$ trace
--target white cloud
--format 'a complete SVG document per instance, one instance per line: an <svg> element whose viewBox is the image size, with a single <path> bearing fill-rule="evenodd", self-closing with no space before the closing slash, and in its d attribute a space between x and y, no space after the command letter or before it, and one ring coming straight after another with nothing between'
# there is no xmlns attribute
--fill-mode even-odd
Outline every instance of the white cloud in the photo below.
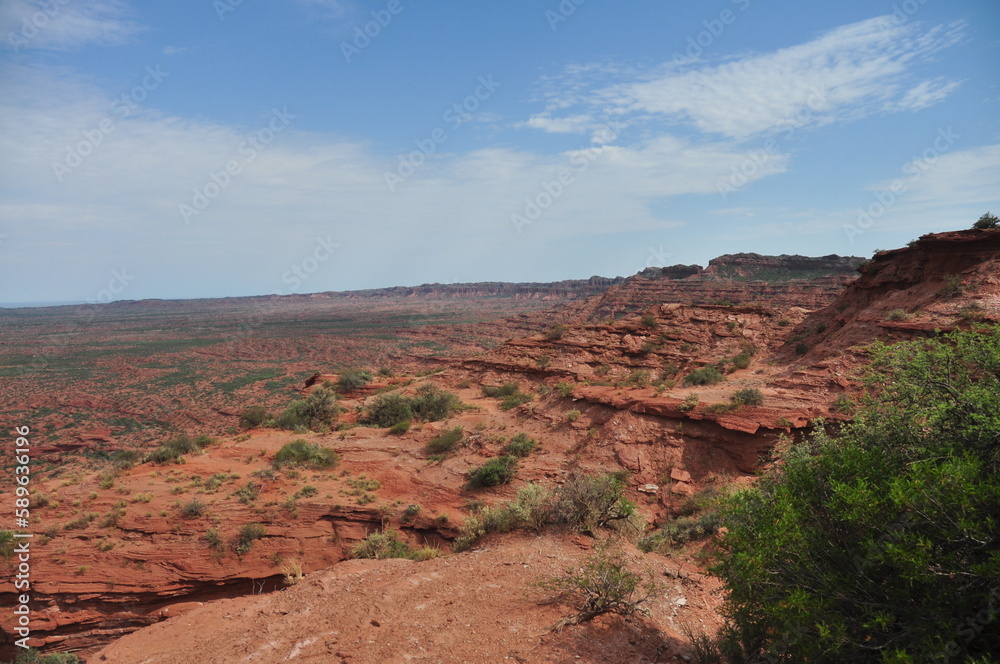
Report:
<svg viewBox="0 0 1000 664"><path fill-rule="evenodd" d="M920 109L943 99L957 87L957 82L940 80L909 83L915 66L941 50L958 43L963 37L963 22L926 28L914 23L893 27L880 17L834 29L809 42L763 54L750 54L718 65L697 64L680 70L673 62L624 82L604 84L608 74L606 67L567 69L562 79L563 93L553 81L547 81L547 113L539 128L562 127L553 111L576 111L566 121L592 114L599 119L642 117L647 123L657 120L690 125L707 134L741 139L786 125L815 126L862 117L877 112Z"/></svg>
<svg viewBox="0 0 1000 664"><path fill-rule="evenodd" d="M69 50L90 44L105 46L128 43L142 28L128 17L130 13L126 3L121 0L105 0L85 2L30 0L6 0L0 7L0 35L6 36L3 41L6 48L14 50L37 49Z"/></svg>
<svg viewBox="0 0 1000 664"><path fill-rule="evenodd" d="M197 50L193 47L187 47L169 46L169 45L162 48L161 51L162 54L168 56L173 56L191 52Z"/></svg>
<svg viewBox="0 0 1000 664"><path fill-rule="evenodd" d="M202 272L222 273L246 292L268 292L285 287L278 277L318 235L330 235L345 248L340 257L323 268L333 275L349 275L360 284L379 283L389 264L394 270L420 257L417 271L441 264L482 279L520 264L523 270L538 262L545 248L578 236L660 230L676 224L653 212L652 202L674 195L715 192L718 180L745 157L740 146L725 142L697 142L664 135L631 146L607 145L552 155L507 148L486 148L459 155L437 153L391 194L384 175L397 167L398 158L381 156L365 143L301 131L294 122L251 161L239 149L240 144L270 121L271 109L261 108L257 125L237 127L161 114L154 109L155 90L142 108L121 120L112 111L112 100L72 72L41 67L0 69L0 84L12 93L0 99L0 224L16 246L0 274L25 267L17 262L40 254L70 273L85 274L93 264L143 263L149 271L144 279L163 282L160 295L178 280L206 279ZM242 169L201 214L184 224L178 205L192 203L194 188L203 189L233 159ZM519 236L510 216L523 211L526 199L535 199L564 171L573 179L532 226ZM60 183L52 168L110 117L115 126ZM755 177L781 171L785 158L777 154ZM248 269L247 256L263 255ZM177 266L200 266L179 274ZM14 293L2 293L0 301L14 299ZM344 287L328 280L326 288Z"/></svg>
<svg viewBox="0 0 1000 664"><path fill-rule="evenodd" d="M544 131L548 133L585 133L593 129L596 123L592 117L588 115L577 115L559 118L553 118L547 113L533 116L527 121L521 124L523 126Z"/></svg>

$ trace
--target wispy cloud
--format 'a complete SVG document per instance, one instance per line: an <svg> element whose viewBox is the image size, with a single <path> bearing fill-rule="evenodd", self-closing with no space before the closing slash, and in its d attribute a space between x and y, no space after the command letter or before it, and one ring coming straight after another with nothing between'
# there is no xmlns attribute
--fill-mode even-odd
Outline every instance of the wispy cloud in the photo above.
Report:
<svg viewBox="0 0 1000 664"><path fill-rule="evenodd" d="M690 126L705 134L741 139L782 126L808 110L808 119L796 125L820 125L859 118L876 113L920 109L942 100L958 86L958 82L938 79L913 82L916 66L941 50L957 44L964 37L964 22L928 27L913 23L892 27L884 16L834 29L809 42L768 53L744 55L719 64L700 62L682 68L672 63L606 86L606 67L568 69L560 79L547 81L546 111L532 118L527 125L555 133L585 126L587 117L597 122L615 118L642 118L644 122L663 122ZM561 82L564 93L550 91Z"/></svg>
<svg viewBox="0 0 1000 664"><path fill-rule="evenodd" d="M128 43L143 28L130 18L131 13L126 3L120 0L103 0L87 2L56 2L41 0L6 0L0 7L0 34L5 48L18 51L28 49L68 50L91 44L104 46Z"/></svg>

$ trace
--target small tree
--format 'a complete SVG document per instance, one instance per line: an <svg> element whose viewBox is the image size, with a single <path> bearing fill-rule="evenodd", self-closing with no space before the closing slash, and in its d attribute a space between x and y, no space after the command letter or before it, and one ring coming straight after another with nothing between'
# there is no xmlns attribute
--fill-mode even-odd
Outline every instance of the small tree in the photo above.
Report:
<svg viewBox="0 0 1000 664"><path fill-rule="evenodd" d="M984 230L1000 228L1000 218L988 212L984 214L974 223L973 228Z"/></svg>
<svg viewBox="0 0 1000 664"><path fill-rule="evenodd" d="M612 613L618 614L628 619L639 613L647 612L644 605L662 593L664 588L653 580L652 573L648 571L643 575L630 571L627 565L627 559L621 551L609 551L605 545L586 560L581 568L569 568L563 575L538 582L538 587L558 593L555 600L572 605L576 609L575 613L561 620L551 627L552 631L589 621L601 615Z"/></svg>

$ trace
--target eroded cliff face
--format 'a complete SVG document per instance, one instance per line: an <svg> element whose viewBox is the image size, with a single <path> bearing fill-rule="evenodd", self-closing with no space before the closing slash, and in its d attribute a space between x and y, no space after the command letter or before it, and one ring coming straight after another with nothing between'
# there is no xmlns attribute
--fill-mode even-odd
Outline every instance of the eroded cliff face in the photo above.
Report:
<svg viewBox="0 0 1000 664"><path fill-rule="evenodd" d="M847 353L851 349L877 340L900 340L947 330L1000 320L1000 230L967 230L925 235L907 247L878 253L860 269L861 277L846 287L835 301L805 318L791 333L785 352L807 352L805 361L818 361Z"/></svg>
<svg viewBox="0 0 1000 664"><path fill-rule="evenodd" d="M649 268L592 298L584 305L572 305L568 308L591 322L642 311L662 302L674 302L697 305L724 303L749 305L756 304L779 308L798 307L816 309L831 303L846 285L858 277L856 269L865 259L857 257L826 256L817 258L800 256L769 256L748 253L721 256L712 260L707 268L694 265L678 265L660 268Z"/></svg>

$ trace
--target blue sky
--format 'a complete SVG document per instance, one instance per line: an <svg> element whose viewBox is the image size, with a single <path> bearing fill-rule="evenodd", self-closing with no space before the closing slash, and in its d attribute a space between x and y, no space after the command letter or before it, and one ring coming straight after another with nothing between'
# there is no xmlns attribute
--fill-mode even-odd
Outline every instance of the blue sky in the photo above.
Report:
<svg viewBox="0 0 1000 664"><path fill-rule="evenodd" d="M696 3L589 0L480 2L391 0L177 0L167 3L114 0L5 0L0 15L0 302L92 301L317 292L433 282L538 281L632 274L650 265L701 263L730 252L866 255L901 245L923 233L969 227L986 210L1000 211L1000 5L995 0L817 1L716 0Z"/></svg>

